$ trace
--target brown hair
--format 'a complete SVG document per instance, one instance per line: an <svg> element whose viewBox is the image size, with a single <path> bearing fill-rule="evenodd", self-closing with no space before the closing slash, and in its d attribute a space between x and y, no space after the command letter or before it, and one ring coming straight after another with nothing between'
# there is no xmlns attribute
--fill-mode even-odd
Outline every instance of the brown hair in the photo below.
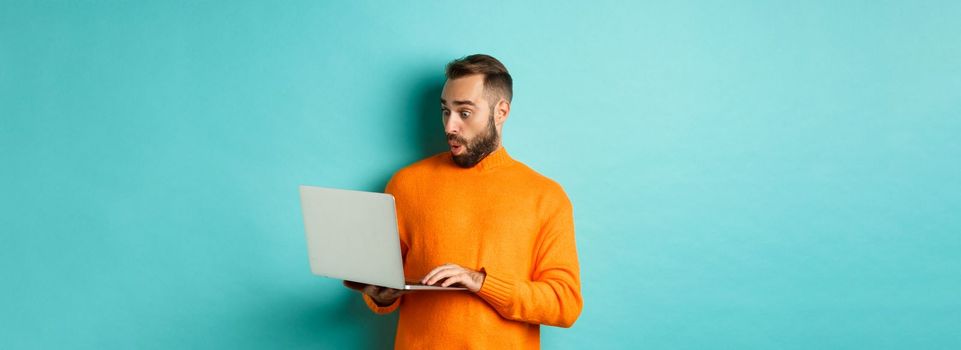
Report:
<svg viewBox="0 0 961 350"><path fill-rule="evenodd" d="M499 98L503 98L510 102L512 98L512 78L504 65L498 60L491 56L483 54L476 54L453 60L446 65L446 75L447 79L455 79L470 75L479 74L484 74L484 87L485 93L492 107L496 104Z"/></svg>

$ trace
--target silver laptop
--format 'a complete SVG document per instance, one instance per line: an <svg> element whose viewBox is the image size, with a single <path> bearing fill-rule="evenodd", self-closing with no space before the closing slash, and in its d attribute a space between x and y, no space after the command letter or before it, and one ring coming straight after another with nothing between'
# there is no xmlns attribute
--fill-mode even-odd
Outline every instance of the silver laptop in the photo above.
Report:
<svg viewBox="0 0 961 350"><path fill-rule="evenodd" d="M316 275L404 290L463 290L467 288L430 286L405 282L394 200L391 194L325 188L301 185L299 189L311 272Z"/></svg>

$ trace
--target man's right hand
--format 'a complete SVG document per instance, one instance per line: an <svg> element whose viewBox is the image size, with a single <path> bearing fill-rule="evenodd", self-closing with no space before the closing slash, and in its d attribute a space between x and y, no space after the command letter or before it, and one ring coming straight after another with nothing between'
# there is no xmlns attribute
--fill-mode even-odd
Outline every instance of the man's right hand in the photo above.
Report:
<svg viewBox="0 0 961 350"><path fill-rule="evenodd" d="M358 291L371 297L374 301L374 302L380 306L388 306L392 304L402 295L409 293L411 291L406 291L385 287L344 280L343 283L348 288Z"/></svg>

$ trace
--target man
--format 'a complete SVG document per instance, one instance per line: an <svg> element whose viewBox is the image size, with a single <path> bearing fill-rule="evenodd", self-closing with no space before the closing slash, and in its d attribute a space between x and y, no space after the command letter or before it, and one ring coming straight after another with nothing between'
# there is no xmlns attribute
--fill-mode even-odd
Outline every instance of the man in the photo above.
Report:
<svg viewBox="0 0 961 350"><path fill-rule="evenodd" d="M345 281L346 286L362 291L365 302L375 313L384 314L400 309L395 345L399 348L539 348L539 324L570 327L581 313L582 301L571 204L561 186L510 157L501 144L502 128L510 113L512 94L512 78L502 63L490 56L477 54L454 60L448 64L440 104L450 150L419 161L398 171L387 184L386 192L395 196L405 276L419 279L422 284L466 287L467 291L431 291L409 292Z"/></svg>

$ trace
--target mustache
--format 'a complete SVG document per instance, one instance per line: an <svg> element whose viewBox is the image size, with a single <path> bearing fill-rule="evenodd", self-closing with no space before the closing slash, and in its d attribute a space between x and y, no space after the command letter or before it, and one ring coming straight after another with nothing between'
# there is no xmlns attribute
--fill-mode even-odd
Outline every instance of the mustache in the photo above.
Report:
<svg viewBox="0 0 961 350"><path fill-rule="evenodd" d="M453 134L447 134L447 140L450 141L455 141L460 144L462 145L466 145L467 144L467 140L457 135Z"/></svg>

